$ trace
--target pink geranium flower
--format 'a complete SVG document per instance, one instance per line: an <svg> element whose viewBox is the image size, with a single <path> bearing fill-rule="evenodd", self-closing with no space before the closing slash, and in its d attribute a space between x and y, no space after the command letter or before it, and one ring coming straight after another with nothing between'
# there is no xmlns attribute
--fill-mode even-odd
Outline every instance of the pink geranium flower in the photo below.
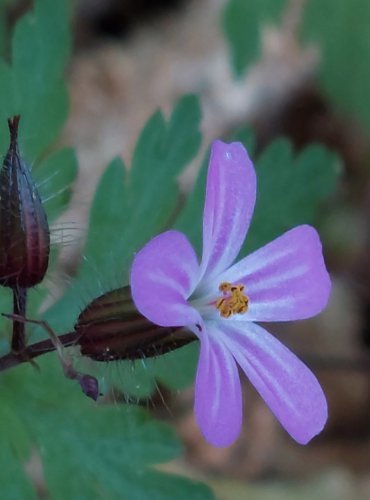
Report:
<svg viewBox="0 0 370 500"><path fill-rule="evenodd" d="M285 429L297 442L305 444L321 431L327 419L327 406L324 394L315 376L297 357L263 328L255 323L304 319L316 315L326 306L330 292L331 282L324 263L320 240L316 230L307 225L298 226L233 265L249 228L256 197L256 179L254 167L241 143L226 144L216 140L212 146L208 174L203 224L203 253L200 266L194 250L183 233L172 230L165 232L154 238L136 255L132 266L131 281L133 299L139 311L151 321L161 326L185 326L194 332L200 340L200 350L195 387L195 412L197 421L204 436L213 446L229 446L239 436L242 420L242 398L238 367L242 369Z"/></svg>

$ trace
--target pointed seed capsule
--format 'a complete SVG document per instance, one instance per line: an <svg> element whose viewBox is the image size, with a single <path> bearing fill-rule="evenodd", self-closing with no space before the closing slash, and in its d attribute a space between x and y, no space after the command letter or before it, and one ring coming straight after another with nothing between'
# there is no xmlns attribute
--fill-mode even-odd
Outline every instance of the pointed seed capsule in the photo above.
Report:
<svg viewBox="0 0 370 500"><path fill-rule="evenodd" d="M47 270L50 250L50 236L48 222L44 208L29 168L20 156L17 139L20 116L16 116L8 120L10 135L10 145L0 173L0 284L12 288L28 288L34 286L42 281Z"/></svg>
<svg viewBox="0 0 370 500"><path fill-rule="evenodd" d="M172 328L155 325L139 313L132 301L130 287L126 286L106 293L92 301L81 313L75 326L78 338L76 343L80 346L81 354L98 361L111 361L127 359L137 359L157 356L181 347L195 340L195 335L184 328Z"/></svg>

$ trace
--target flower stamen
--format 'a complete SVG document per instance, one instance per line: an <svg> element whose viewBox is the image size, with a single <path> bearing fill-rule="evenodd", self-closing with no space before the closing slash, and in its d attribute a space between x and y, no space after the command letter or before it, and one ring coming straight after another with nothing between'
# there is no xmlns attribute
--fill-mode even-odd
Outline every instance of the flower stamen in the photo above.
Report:
<svg viewBox="0 0 370 500"><path fill-rule="evenodd" d="M244 292L245 286L242 284L233 284L226 282L222 282L219 286L219 291L223 293L223 297L219 298L216 302L215 306L219 310L221 317L228 318L234 314L245 314L248 310L248 306L249 300L248 296Z"/></svg>

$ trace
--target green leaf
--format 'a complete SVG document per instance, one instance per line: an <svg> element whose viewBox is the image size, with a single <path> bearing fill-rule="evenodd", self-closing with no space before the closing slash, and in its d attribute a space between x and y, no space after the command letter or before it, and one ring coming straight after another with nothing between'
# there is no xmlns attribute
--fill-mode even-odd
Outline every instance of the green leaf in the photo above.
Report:
<svg viewBox="0 0 370 500"><path fill-rule="evenodd" d="M0 57L5 55L6 51L7 36L8 34L7 20L6 1L2 0L0 2Z"/></svg>
<svg viewBox="0 0 370 500"><path fill-rule="evenodd" d="M124 252L122 241L122 221L128 217L125 189L125 170L121 158L116 158L110 163L99 182L90 214L90 224L84 251L84 257L78 270L77 277L71 283L65 295L46 312L45 318L52 326L55 331L64 332L72 329L80 312L87 304L91 300L108 289L118 286L124 275L117 268ZM36 328L39 333L43 333L40 328Z"/></svg>
<svg viewBox="0 0 370 500"><path fill-rule="evenodd" d="M15 411L8 404L2 404L0 407L0 431L2 435L2 444L8 443L9 447L13 450L13 455L25 461L29 457L31 450L31 440L21 420Z"/></svg>
<svg viewBox="0 0 370 500"><path fill-rule="evenodd" d="M120 158L116 158L110 163L99 182L91 209L90 214L89 230L84 251L86 258L79 272L79 276L83 277L83 273L91 273L91 269L95 269L99 274L98 278L101 279L101 271L111 273L111 277L118 273L122 275L122 271L117 271L117 264L121 259L121 255L125 250L123 245L122 236L123 229L129 219L126 189L126 177L125 166Z"/></svg>
<svg viewBox="0 0 370 500"><path fill-rule="evenodd" d="M2 444L0 448L0 474L1 492L3 498L36 498L36 492L29 479L25 474L25 465L31 454L31 440L23 423L15 410L7 403L9 402L0 398L0 438Z"/></svg>
<svg viewBox="0 0 370 500"><path fill-rule="evenodd" d="M98 372L101 380L107 380L109 385L121 391L134 402L150 397L158 386L159 383L168 388L174 390L184 389L193 383L195 377L199 348L199 343L196 341L182 348L154 358L138 360L134 362L128 361L119 361L111 363L110 369L103 365Z"/></svg>
<svg viewBox="0 0 370 500"><path fill-rule="evenodd" d="M197 364L199 353L199 342L196 341L176 351L171 352L155 360L152 360L154 367L153 373L156 379L164 385L174 390L183 389L192 384L195 378ZM173 377L175 373L177 377Z"/></svg>
<svg viewBox="0 0 370 500"><path fill-rule="evenodd" d="M185 233L196 250L199 257L201 257L202 233L203 213L207 175L210 151L208 150L203 160L195 183L193 189L189 195L180 213L175 222L175 228ZM247 149L250 155L252 154L255 146L255 140L252 131L247 127L242 127L234 132L229 139L230 142L235 141L242 142Z"/></svg>
<svg viewBox="0 0 370 500"><path fill-rule="evenodd" d="M164 126L163 117L158 114L154 115L145 127L139 140L134 154L128 190L128 208L130 215L130 219L123 227L123 238L126 244L126 260L124 267L128 267L132 258L133 252L138 250L143 244L156 234L168 226L178 203L178 194L177 178L182 171L196 154L200 145L201 137L199 129L201 116L199 101L196 96L191 95L181 98L174 109L167 126Z"/></svg>
<svg viewBox="0 0 370 500"><path fill-rule="evenodd" d="M118 157L108 167L101 179L96 191L90 214L89 229L84 253L85 257L78 271L77 276L65 296L46 313L45 317L56 331L64 332L71 329L81 309L86 306L87 302L107 290L124 285L128 280L128 269L135 251L139 249L152 237L166 228L172 218L178 202L177 177L195 155L200 145L200 109L198 99L194 96L184 96L176 105L167 124L161 112L155 113L148 121L139 138L135 151L131 168L128 175L122 162ZM161 379L165 370L166 358L155 362L149 361L145 363L120 362L119 376L114 379L114 383L127 393L142 397L150 395L155 387L155 378ZM186 384L179 375L179 384L184 386L189 383L194 370L194 363L192 363L193 371L184 369Z"/></svg>
<svg viewBox="0 0 370 500"><path fill-rule="evenodd" d="M259 55L260 47L261 29L263 25L272 22L277 22L287 1L284 0L229 0L224 10L222 20L223 26L231 54L231 59L234 71L237 76L241 76L249 65L255 61Z"/></svg>
<svg viewBox="0 0 370 500"><path fill-rule="evenodd" d="M40 194L43 201L44 207L47 213L49 225L63 212L68 205L72 194L72 184L76 179L78 171L78 164L76 155L73 149L67 148L58 151L50 155L37 166L32 173Z"/></svg>
<svg viewBox="0 0 370 500"><path fill-rule="evenodd" d="M196 250L198 255L201 256L202 246L202 222L203 212L207 174L209 158L209 152L208 150L203 161L196 181L193 189L189 195L183 208L175 222L175 228L185 233Z"/></svg>
<svg viewBox="0 0 370 500"><path fill-rule="evenodd" d="M176 207L178 198L177 177L197 152L200 142L199 124L201 119L198 99L194 96L186 96L177 103L167 125L160 111L155 113L149 120L142 132L137 144L128 178L124 175L123 165L118 159L109 167L97 189L90 215L89 233L84 253L88 264L90 260L100 272L109 273L114 266L114 275L121 277L116 286L122 286L127 278L127 271L134 253L148 240L167 225Z"/></svg>
<svg viewBox="0 0 370 500"><path fill-rule="evenodd" d="M244 145L247 150L249 155L253 156L255 149L255 142L256 142L254 133L248 126L244 126L239 128L234 131L229 139L229 142L236 141L240 142Z"/></svg>
<svg viewBox="0 0 370 500"><path fill-rule="evenodd" d="M7 442L7 436L6 439L2 441L2 445L0 449L0 461L1 465L0 472L1 494L3 499L22 499L26 498L31 500L39 498L36 492L36 488L32 485L31 481L24 473L25 465L14 455L11 443Z"/></svg>
<svg viewBox="0 0 370 500"><path fill-rule="evenodd" d="M294 154L291 146L288 141L280 139L270 145L257 160L257 200L251 226L244 246L241 252L243 255L267 243L287 230L297 225L305 223L313 223L321 203L333 193L338 175L340 170L338 157L321 145L311 145L298 154Z"/></svg>
<svg viewBox="0 0 370 500"><path fill-rule="evenodd" d="M305 4L302 34L305 40L317 44L322 53L319 75L322 85L329 98L344 112L351 113L370 129L370 101L369 97L370 63L369 22L370 14L370 3L366 0L358 0L354 2L346 0L311 0Z"/></svg>
<svg viewBox="0 0 370 500"><path fill-rule="evenodd" d="M3 375L0 391L0 428L3 433L2 446L2 470L6 478L6 471L17 470L16 492L20 495L6 498L25 498L21 494L28 482L21 465L32 449L40 456L47 490L50 497L54 499L76 498L97 499L119 499L123 497L133 499L148 498L162 500L175 498L186 499L190 497L201 500L214 498L209 489L205 486L187 479L157 471L151 466L166 462L178 456L182 451L182 447L170 427L152 420L144 409L125 405L96 405L82 395L77 383L64 379L53 355L40 361L40 371L36 371L30 366L22 366ZM7 411L10 403L15 411ZM29 492L26 498L34 498Z"/></svg>
<svg viewBox="0 0 370 500"><path fill-rule="evenodd" d="M68 104L66 86L63 80L63 74L69 53L70 43L67 2L63 0L37 0L33 11L28 13L17 22L13 35L10 67L5 61L1 61L0 68L0 149L5 150L7 142L6 119L14 114L21 114L22 118L20 126L23 149L27 158L33 161L57 136L67 116Z"/></svg>
<svg viewBox="0 0 370 500"><path fill-rule="evenodd" d="M338 174L340 170L338 157L321 145L311 145L297 155L293 154L292 147L287 140L279 139L272 143L255 162L257 175L257 200L251 226L243 249L242 254L255 249L273 239L283 232L299 224L306 223L313 223L320 204L334 191ZM198 251L201 256L202 217L208 161L208 154L201 169L193 190L175 224L176 228L186 233ZM250 136L243 132L245 139ZM240 135L235 138L244 138Z"/></svg>
<svg viewBox="0 0 370 500"><path fill-rule="evenodd" d="M176 105L167 124L161 112L155 113L145 126L139 138L135 151L131 168L127 175L122 160L116 158L108 167L101 179L96 191L91 210L87 240L84 252L84 258L78 271L76 279L64 297L48 311L46 317L57 331L71 328L82 307L86 306L86 298L90 300L110 289L122 286L128 282L128 271L135 251L139 250L151 237L168 227L178 203L177 177L196 153L200 144L200 106L196 96L184 96Z"/></svg>

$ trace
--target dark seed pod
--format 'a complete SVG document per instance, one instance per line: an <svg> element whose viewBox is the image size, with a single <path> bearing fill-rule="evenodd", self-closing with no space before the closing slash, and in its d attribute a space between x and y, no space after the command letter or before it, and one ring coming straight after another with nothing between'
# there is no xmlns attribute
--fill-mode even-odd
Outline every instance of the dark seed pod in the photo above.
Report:
<svg viewBox="0 0 370 500"><path fill-rule="evenodd" d="M191 332L183 328L175 328L161 327L152 323L138 312L131 298L130 287L123 287L109 292L92 301L81 313L75 326L78 337L77 342L80 346L81 354L89 357L97 361L112 361L121 359L136 359L157 356L176 349L196 340L196 336Z"/></svg>
<svg viewBox="0 0 370 500"><path fill-rule="evenodd" d="M10 145L0 173L0 284L12 288L27 288L32 287L42 281L48 267L50 244L50 236L47 218L39 195L28 166L22 159L19 152L17 138L20 117L16 116L8 120L10 135Z"/></svg>

